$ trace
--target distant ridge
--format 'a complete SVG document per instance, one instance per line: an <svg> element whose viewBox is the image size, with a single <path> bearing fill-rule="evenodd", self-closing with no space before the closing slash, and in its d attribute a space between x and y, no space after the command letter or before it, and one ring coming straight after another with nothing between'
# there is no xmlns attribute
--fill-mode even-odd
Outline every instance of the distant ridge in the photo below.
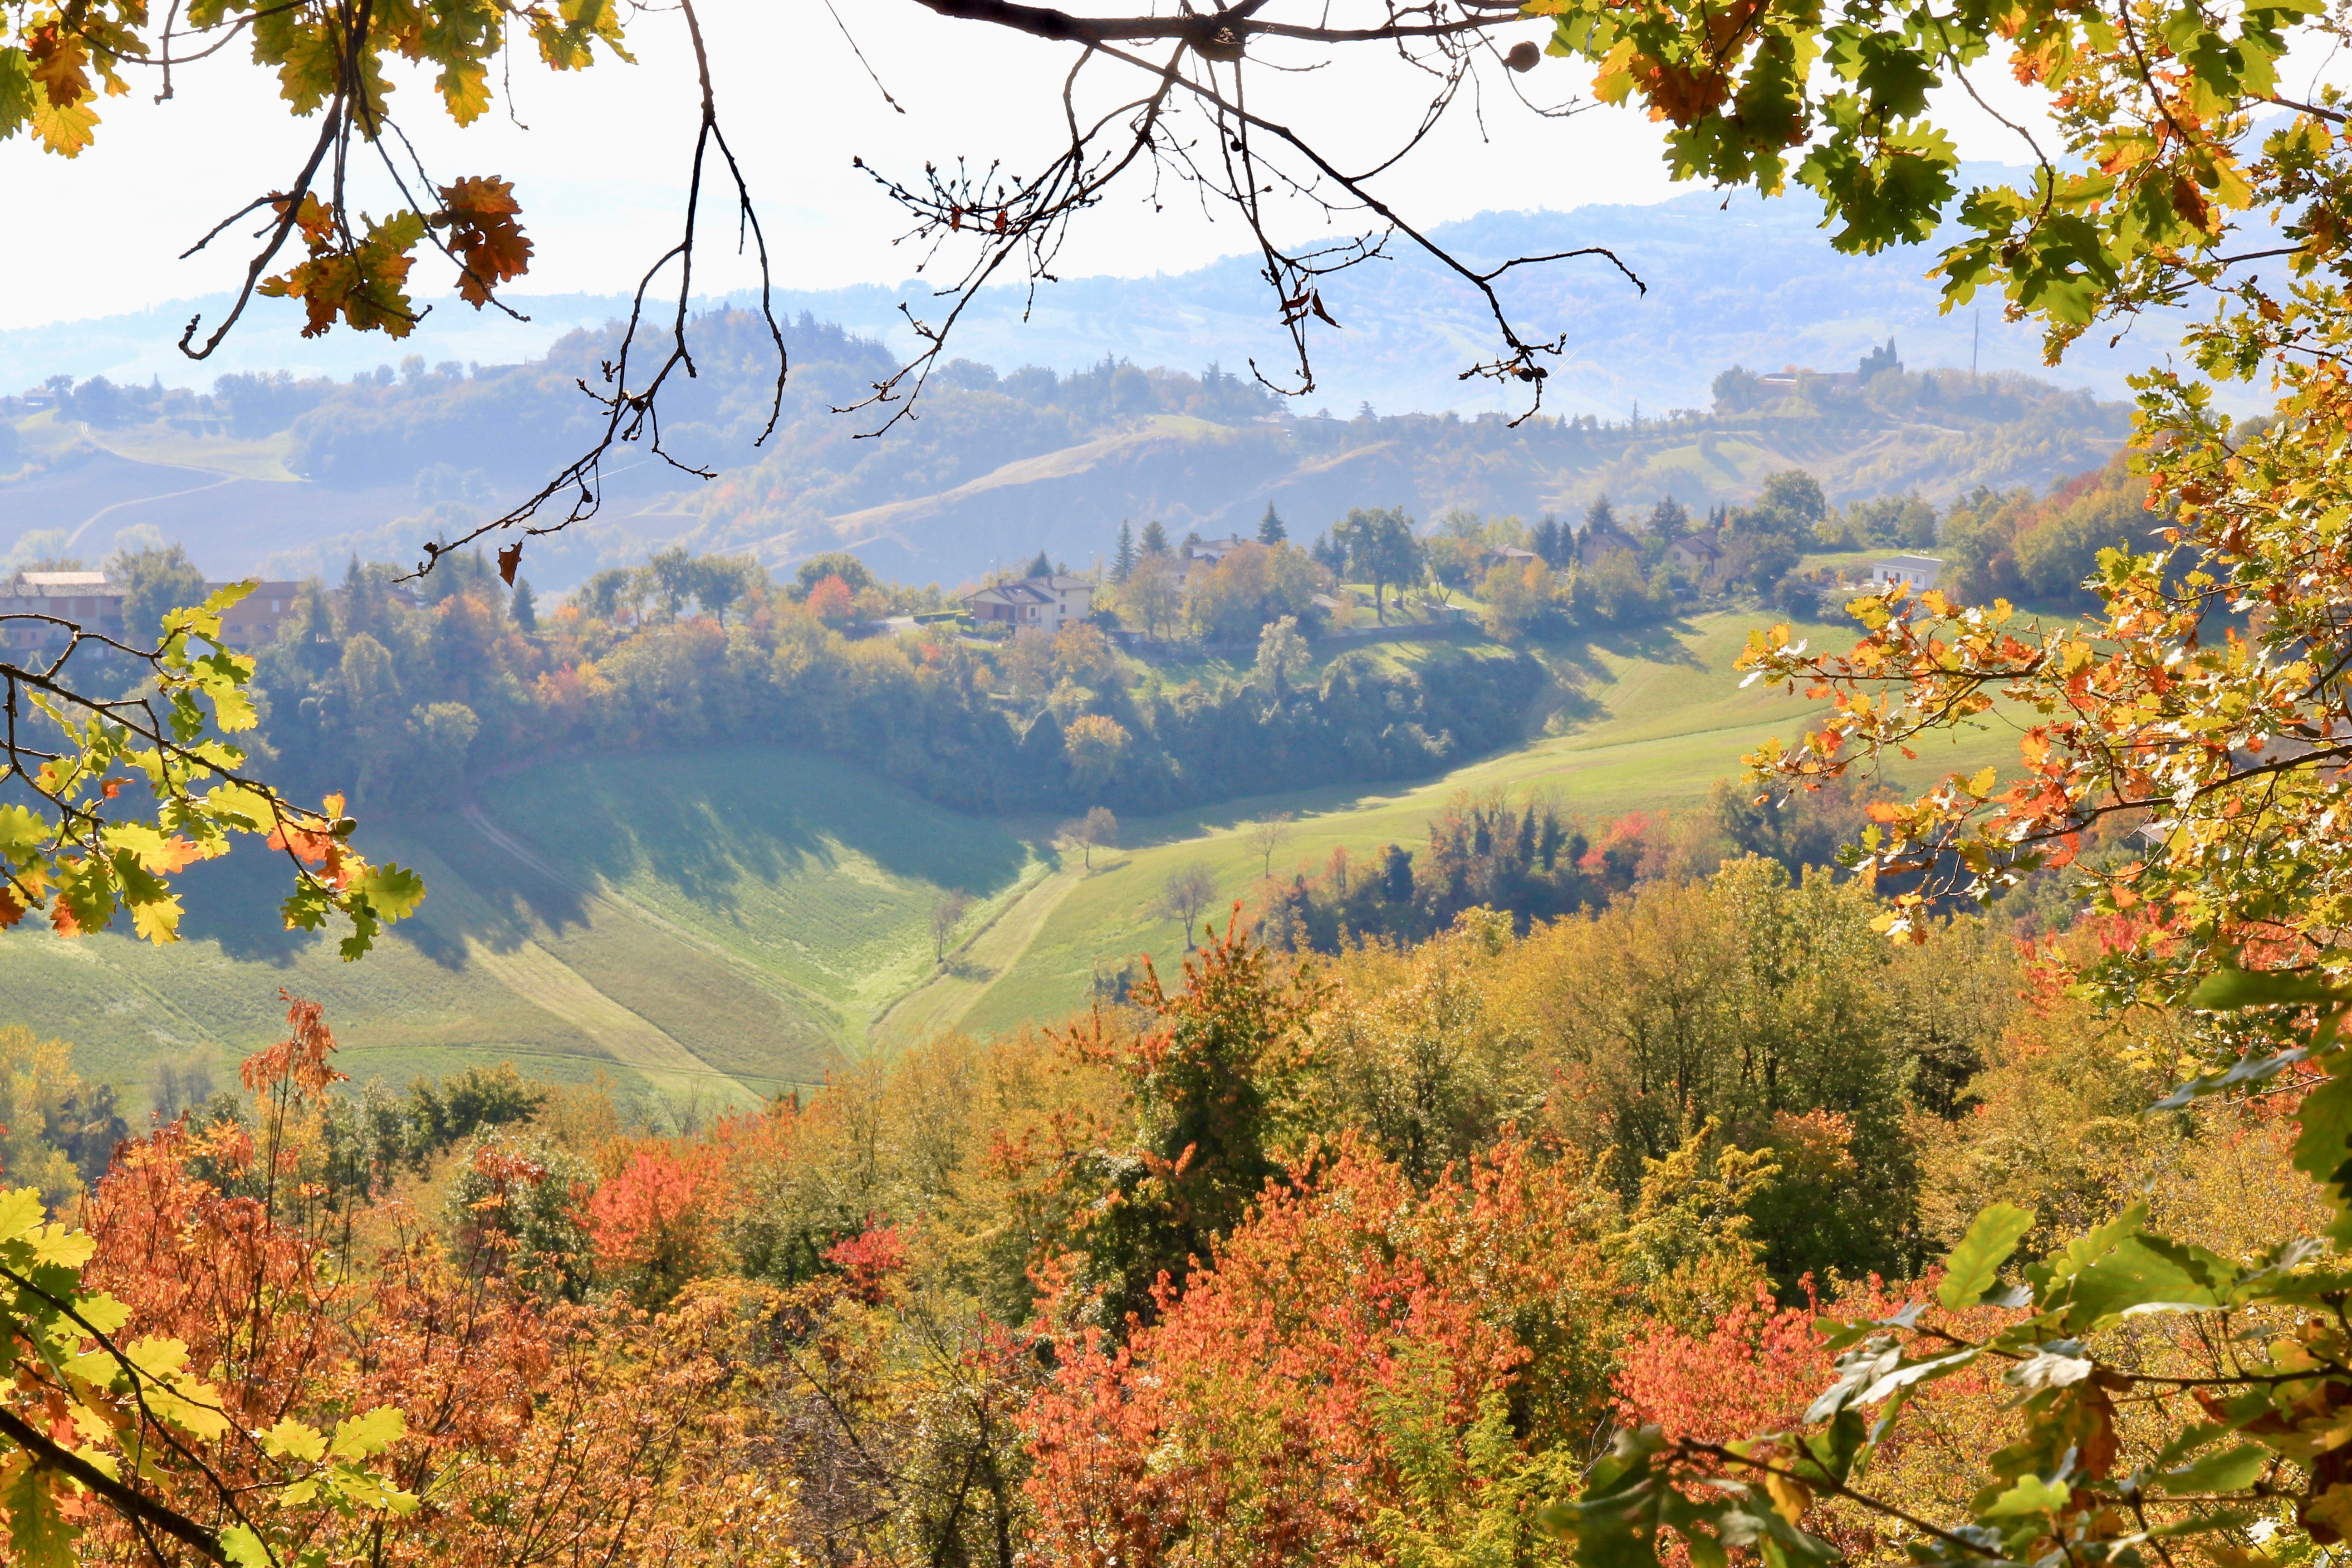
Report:
<svg viewBox="0 0 2352 1568"><path fill-rule="evenodd" d="M1891 336L1909 365L2023 371L2112 398L2127 395L2123 377L2162 356L2174 339L2160 322L2143 321L2118 349L2085 342L2056 371L2042 367L2039 332L2001 321L1999 300L1941 316L1925 247L1865 258L1836 255L1803 196L1771 201L1697 192L1652 205L1484 214L1435 230L1442 241L1474 261L1586 245L1607 245L1649 284L1641 296L1604 262L1567 262L1525 273L1510 297L1525 328L1565 333L1570 346L1547 393L1548 409L1613 417L1706 405L1707 382L1722 366L1845 368ZM218 316L225 298L179 301L128 315L0 331L0 391L15 391L56 374L203 386L225 372L284 369L342 377L415 353L431 363L511 363L539 357L566 331L600 326L626 309L624 295L516 296L527 323L443 300L405 342L345 332L305 342L296 306L260 300L214 360L194 365L173 347L190 314ZM1020 289L987 294L960 324L954 353L1006 370L1030 363L1066 371L1111 358L1198 371L1213 362L1243 373L1253 356L1271 372L1286 363L1253 259L1236 256L1175 277L1075 279L1042 287L1025 322ZM1351 416L1367 401L1382 413L1518 410L1517 390L1456 379L1491 336L1474 292L1424 260L1401 251L1332 279L1324 297L1343 327L1317 340L1318 388L1299 405ZM898 304L935 315L927 283L780 293L780 309L836 322L903 353L910 341ZM1997 165L1969 166L1971 180L2003 177Z"/></svg>

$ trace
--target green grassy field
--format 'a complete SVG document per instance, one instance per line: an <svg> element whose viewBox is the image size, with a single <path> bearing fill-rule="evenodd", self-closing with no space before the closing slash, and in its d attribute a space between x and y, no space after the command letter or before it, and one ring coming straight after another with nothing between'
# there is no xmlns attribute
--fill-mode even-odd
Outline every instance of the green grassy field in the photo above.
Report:
<svg viewBox="0 0 2352 1568"><path fill-rule="evenodd" d="M964 929L972 930L1051 869L1014 826L961 818L835 759L762 749L539 763L483 782L477 800L453 811L368 824L372 852L420 868L431 890L422 910L362 963L342 964L329 945L274 930L279 868L247 851L189 877L189 941L160 950L115 934L71 942L24 930L0 940L0 1018L76 1041L84 1070L142 1094L155 1060L209 1054L223 1082L239 1058L280 1033L278 987L324 1002L352 1077L389 1079L508 1058L544 1078L582 1080L602 1071L625 1085L734 1101L821 1079L827 1063L864 1040L870 1018L932 971L929 914L940 888L966 888L980 900Z"/></svg>
<svg viewBox="0 0 2352 1568"><path fill-rule="evenodd" d="M1229 898L1247 896L1261 873L1241 824L1271 810L1298 818L1276 869L1423 839L1429 816L1461 790L1551 791L1569 813L1592 821L1695 805L1764 735L1795 730L1803 704L1771 690L1740 689L1729 668L1755 616L1710 615L1637 636L1538 648L1559 681L1528 714L1529 742L1410 786L1328 787L1123 824L1122 848L1097 854L1091 873L1046 843L1047 823L971 818L934 805L838 759L761 748L541 763L500 772L457 808L367 823L371 852L420 868L431 890L424 908L362 963L340 963L331 945L275 929L281 868L252 851L189 875L189 941L161 950L113 934L72 942L23 929L0 938L0 1020L76 1041L82 1068L142 1100L158 1059L210 1058L216 1081L281 1031L279 987L325 1003L352 1077L393 1081L502 1059L559 1081L605 1074L625 1088L728 1101L820 1080L829 1061L957 1028L987 1033L1083 1006L1092 976L1149 952L1171 965L1181 954L1181 929L1152 910L1169 870L1198 860ZM2003 725L1923 754L1898 784L2013 757L2013 738ZM935 965L929 913L950 887L974 896L946 966ZM1413 664L1442 645L1403 641L1364 649L1383 661ZM1171 681L1231 673L1206 664L1160 671Z"/></svg>
<svg viewBox="0 0 2352 1568"><path fill-rule="evenodd" d="M1712 614L1640 636L1537 648L1570 689L1536 741L1409 787L1371 791L1341 787L1237 801L1210 810L1129 824L1124 847L1066 887L1031 944L960 1020L968 1031L1002 1030L1083 1005L1092 978L1148 952L1172 970L1183 949L1181 925L1156 912L1159 890L1171 870L1197 861L1214 876L1223 903L1251 896L1265 864L1244 839L1244 824L1271 810L1296 813L1293 837L1275 858L1276 871L1323 863L1339 846L1354 855L1395 842L1413 848L1425 839L1427 822L1450 797L1466 791L1550 792L1567 813L1596 823L1636 810L1670 811L1700 804L1716 779L1738 775L1740 756L1769 735L1793 733L1808 705L1771 689L1741 689L1731 667L1757 616ZM1954 769L1971 770L2016 757L2014 732L1998 721L1921 752L1917 762L1887 775L1890 784L1925 784ZM1853 628L1799 625L1819 646L1850 643Z"/></svg>

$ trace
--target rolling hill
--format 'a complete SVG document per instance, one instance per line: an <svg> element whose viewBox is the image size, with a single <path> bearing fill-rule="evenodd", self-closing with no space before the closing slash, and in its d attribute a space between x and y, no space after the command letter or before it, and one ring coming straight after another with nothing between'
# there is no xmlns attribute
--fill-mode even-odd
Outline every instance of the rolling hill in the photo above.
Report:
<svg viewBox="0 0 2352 1568"><path fill-rule="evenodd" d="M1069 377L959 363L908 422L871 442L830 411L888 368L877 345L809 320L793 330L794 371L780 430L752 452L772 391L760 369L764 332L735 312L698 323L706 372L665 404L665 435L680 459L714 464L716 481L681 490L678 472L632 451L616 458L593 521L530 545L530 577L543 594L667 543L754 556L773 568L845 548L896 581L962 583L1042 550L1081 567L1108 550L1121 520L1160 519L1174 535L1251 528L1271 504L1307 539L1353 507L1400 505L1427 522L1452 507L1524 516L1580 512L1597 495L1638 507L1669 493L1692 509L1750 498L1769 472L1803 467L1838 500L1913 491L1939 503L1978 486L2042 485L2102 462L2127 428L2124 408L2013 375L1887 372L1868 383L1613 423L1545 417L1513 426L1498 416L1298 416L1239 378L1105 363ZM0 553L103 556L127 543L180 542L211 574L338 575L347 557L401 561L520 499L593 442L595 425L574 384L617 348L612 332L568 336L545 362L471 374L423 370L377 384L233 384L215 395L87 387L4 426L0 474Z"/></svg>
<svg viewBox="0 0 2352 1568"><path fill-rule="evenodd" d="M1003 1030L1082 1006L1094 974L1147 951L1172 962L1181 932L1152 907L1168 870L1198 860L1229 897L1246 897L1257 873L1237 824L1269 808L1299 816L1288 862L1418 840L1433 811L1460 789L1549 790L1588 820L1694 804L1762 735L1790 727L1796 707L1784 696L1738 689L1727 669L1751 617L1714 614L1638 637L1543 648L1559 685L1529 710L1530 742L1402 790L1325 789L1124 824L1123 844L1087 873L1049 846L1050 824L972 817L942 809L840 761L767 747L527 762L495 773L457 808L368 824L373 852L421 868L432 890L422 910L363 963L342 965L327 944L275 930L278 867L245 854L190 873L189 941L160 950L115 934L71 942L21 929L0 938L0 1018L76 1041L85 1072L123 1084L136 1101L160 1062L205 1061L222 1082L243 1054L277 1037L279 987L324 1002L354 1078L390 1080L505 1059L554 1080L606 1075L622 1088L712 1105L816 1082L842 1054L892 1047L945 1029ZM948 965L934 965L929 916L942 889L974 896ZM1920 774L2000 759L2010 742L1996 731L1918 763ZM1429 644L1392 644L1383 657L1414 659Z"/></svg>

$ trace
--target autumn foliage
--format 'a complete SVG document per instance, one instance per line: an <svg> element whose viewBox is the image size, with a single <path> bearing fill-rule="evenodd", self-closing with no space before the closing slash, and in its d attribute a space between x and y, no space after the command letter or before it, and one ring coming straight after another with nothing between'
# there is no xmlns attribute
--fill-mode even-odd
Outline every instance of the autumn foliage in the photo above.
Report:
<svg viewBox="0 0 2352 1568"><path fill-rule="evenodd" d="M940 1039L681 1133L631 1121L609 1095L482 1073L411 1090L419 1124L470 1130L371 1144L386 1100L350 1095L323 1011L289 997L286 1037L245 1062L242 1108L218 1098L128 1143L79 1211L89 1254L78 1288L111 1301L152 1389L133 1507L34 1466L0 1508L44 1520L26 1561L132 1557L164 1517L260 1563L822 1563L828 1568L951 1558L1012 1568L1567 1562L1558 1510L1633 1434L1675 1448L1689 1499L1730 1495L1747 1436L1800 1429L1863 1335L1911 1321L1949 1282L1931 1266L1875 1274L1863 1259L1975 1226L1984 1186L2095 1215L2136 1181L2182 1233L2243 1255L2304 1220L2277 1116L2190 1139L2113 1114L2145 1101L2157 1038L2117 1051L2065 996L2017 997L2017 960L2002 941L1896 949L1869 933L1862 895L1756 860L1529 931L1476 908L1434 941L1304 959L1267 949L1237 912L1165 984L1155 973L1076 1026L981 1044ZM1872 1496L1916 1520L1963 1510L2000 1442L2011 1385L1961 1367L1923 1385L1871 1465ZM1859 1559L1910 1549L1916 1531L1840 1494L1795 1487L1774 1517ZM2152 1323L2130 1342L2140 1365L2188 1376L2206 1363L2192 1340ZM1942 1319L1955 1334L2005 1333L2018 1313L1975 1302ZM47 1407L59 1443L81 1418L35 1379L15 1408ZM2074 1166L2033 1151L2050 1138L2088 1145ZM2113 1460L2139 1438L2111 1411ZM1984 995L1969 1033L1944 1014ZM1826 956L1872 983L1815 973Z"/></svg>
<svg viewBox="0 0 2352 1568"><path fill-rule="evenodd" d="M1159 1320L1121 1344L1089 1327L1065 1348L1061 1368L1029 1412L1037 1471L1029 1483L1044 1543L1055 1560L1091 1564L1269 1563L1377 1554L1383 1510L1404 1506L1430 1467L1459 1468L1465 1457L1452 1450L1493 1399L1507 1399L1525 1424L1557 1439L1561 1416L1580 1413L1597 1391L1608 1359L1603 1332L1621 1291L1600 1256L1590 1191L1568 1164L1546 1164L1513 1141L1420 1195L1395 1167L1344 1144L1324 1167L1267 1186L1261 1205L1182 1290L1161 1285ZM1430 1430L1444 1435L1434 1453L1415 1444Z"/></svg>

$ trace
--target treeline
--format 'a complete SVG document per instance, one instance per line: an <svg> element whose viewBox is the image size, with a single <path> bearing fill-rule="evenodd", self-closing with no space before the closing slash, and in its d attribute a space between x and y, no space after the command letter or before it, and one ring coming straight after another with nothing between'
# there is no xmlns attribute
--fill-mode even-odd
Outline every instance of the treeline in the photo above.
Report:
<svg viewBox="0 0 2352 1568"><path fill-rule="evenodd" d="M1411 777L1510 742L1548 674L1533 659L1491 648L1433 646L1408 667L1363 652L1341 656L1306 680L1304 659L1284 645L1256 679L1168 682L1154 669L1139 670L1090 626L991 648L971 646L951 626L853 640L826 619L854 595L835 572L775 587L724 561L703 567L680 555L670 590L597 592L542 616L524 584L509 598L480 562L448 562L426 582L435 601L413 605L391 587L391 568L352 565L340 592L307 587L289 628L258 658L268 741L288 779L383 803L438 800L460 787L468 769L567 748L623 750L761 742L843 753L942 803L974 810L1063 809L1101 804L1140 814L1308 784Z"/></svg>
<svg viewBox="0 0 2352 1568"><path fill-rule="evenodd" d="M2292 1122L2222 1108L2197 1120L2137 1114L2178 1069L2189 1025L2147 1009L2113 1026L2047 986L1982 922L1940 923L1924 946L1885 942L1868 891L1748 857L1528 927L1474 905L1428 941L1352 942L1333 957L1298 962L1220 924L1181 974L1141 979L1126 1006L985 1044L951 1037L839 1070L825 1089L687 1131L646 1126L600 1089L478 1080L468 1130L376 1095L391 1134L336 1079L326 1021L298 1002L290 1038L247 1064L249 1097L220 1096L130 1148L80 1213L96 1243L86 1278L121 1301L125 1335L177 1340L194 1366L238 1368L220 1394L239 1428L393 1406L385 1468L415 1506L298 1516L316 1548L408 1563L559 1535L604 1560L1081 1563L1257 1564L1276 1520L1289 1560L1568 1563L1537 1511L1570 1494L1609 1432L1653 1421L1723 1437L1786 1424L1835 1376L1811 1321L1821 1298L1887 1317L1990 1198L2031 1205L2040 1235L2063 1234L2134 1194L2184 1243L2253 1253L2304 1224L2315 1190L2289 1166ZM1931 1517L1994 1436L1981 1411L2014 1393L1993 1380L1932 1384L1933 1433L1877 1456L1872 1489ZM242 1447L203 1441L155 1467L159 1494L268 1472ZM1822 1502L1808 1523L1866 1555L1853 1521ZM2196 1352L2156 1335L2143 1364L2187 1374Z"/></svg>
<svg viewBox="0 0 2352 1568"><path fill-rule="evenodd" d="M2165 522L2147 510L2147 481L2130 473L2121 454L2105 468L2074 476L2039 496L2027 488L2002 492L1980 489L1957 501L1944 521L1940 544L1950 564L1946 588L1967 602L1988 602L1997 597L2028 597L2079 607L2097 602L2084 583L2096 573L2098 553L2104 550L2147 551L2158 547Z"/></svg>
<svg viewBox="0 0 2352 1568"><path fill-rule="evenodd" d="M1550 921L1601 908L1653 882L1693 880L1726 858L1752 858L1776 864L1790 879L1834 875L1837 851L1866 827L1869 795L1851 781L1838 778L1814 791L1759 799L1718 779L1702 808L1674 814L1635 810L1599 824L1566 812L1558 797L1539 793L1516 797L1501 789L1454 795L1433 814L1423 845L1334 848L1323 865L1273 871L1274 854L1288 837L1278 817L1265 823L1268 875L1252 899L1263 941L1285 950L1338 954L1367 941L1412 943L1432 940L1473 909L1507 917L1519 934Z"/></svg>

